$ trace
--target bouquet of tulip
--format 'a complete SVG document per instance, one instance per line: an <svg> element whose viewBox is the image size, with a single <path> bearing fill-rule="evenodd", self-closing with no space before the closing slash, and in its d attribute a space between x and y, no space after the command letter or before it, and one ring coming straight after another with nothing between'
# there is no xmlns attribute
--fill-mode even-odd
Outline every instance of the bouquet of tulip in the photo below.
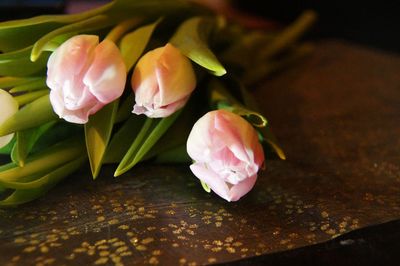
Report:
<svg viewBox="0 0 400 266"><path fill-rule="evenodd" d="M47 15L0 23L0 152L10 158L0 169L0 206L13 206L28 202L41 196L63 179L89 163L93 179L98 178L102 165L115 164L115 176L120 176L141 162L151 160L156 162L191 162L190 168L207 192L213 191L228 201L236 201L251 190L264 163L264 153L270 147L282 160L286 157L270 130L266 118L260 113L247 88L272 71L281 68L309 51L309 45L296 42L315 17L312 12L304 13L292 25L261 30L247 27L207 7L191 1L167 0L115 0L103 6L77 14Z"/></svg>

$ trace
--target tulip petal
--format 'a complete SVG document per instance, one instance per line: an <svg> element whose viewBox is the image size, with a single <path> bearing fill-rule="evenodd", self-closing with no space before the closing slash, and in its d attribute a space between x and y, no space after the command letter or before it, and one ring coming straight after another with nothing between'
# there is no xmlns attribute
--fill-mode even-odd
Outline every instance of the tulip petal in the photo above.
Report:
<svg viewBox="0 0 400 266"><path fill-rule="evenodd" d="M217 174L206 167L206 165L201 163L195 163L189 166L194 175L209 186L216 194L228 201L231 201L231 199L228 186L223 180L219 178L218 174Z"/></svg>
<svg viewBox="0 0 400 266"><path fill-rule="evenodd" d="M256 173L255 175L252 176L247 178L241 182L236 185L234 185L231 189L229 193L231 201L236 201L246 194L254 187L257 177Z"/></svg>
<svg viewBox="0 0 400 266"><path fill-rule="evenodd" d="M148 106L152 104L154 95L159 91L157 80L155 74L153 70L155 67L155 62L161 53L162 52L161 48L157 48L157 49L150 51L140 58L133 72L131 82L132 88L135 94L135 102L141 106Z"/></svg>
<svg viewBox="0 0 400 266"><path fill-rule="evenodd" d="M229 201L234 201L238 200L252 189L256 181L258 169L264 160L264 154L256 132L248 122L237 115L224 110L217 110L209 112L199 119L194 125L189 135L187 142L187 153L196 162L189 167L195 175L209 186L216 193L220 196Z"/></svg>
<svg viewBox="0 0 400 266"><path fill-rule="evenodd" d="M210 160L211 151L212 147L212 137L211 133L210 124L213 118L213 112L209 112L203 116L194 124L192 129L188 137L187 142L187 151L189 155L193 160L202 162L206 162Z"/></svg>
<svg viewBox="0 0 400 266"><path fill-rule="evenodd" d="M47 66L48 67L47 76L47 84L51 89L59 87L63 88L64 82L68 80L73 85L76 76L85 71L92 59L92 53L99 41L98 36L92 35L79 35L71 38L65 42L57 49L53 52L49 58ZM79 97L80 93L79 88L72 87L71 93L76 97Z"/></svg>
<svg viewBox="0 0 400 266"><path fill-rule="evenodd" d="M133 111L136 114L144 114L149 117L157 118L169 116L185 105L196 85L196 80L193 68L190 61L178 50L168 43L166 46L157 48L146 53L138 62L134 70L131 81L132 88L135 94L135 105Z"/></svg>
<svg viewBox="0 0 400 266"><path fill-rule="evenodd" d="M97 46L94 51L94 58L82 81L89 89L92 94L100 101L106 104L113 101L121 96L125 87L126 77L126 68L117 46L113 42L106 39Z"/></svg>
<svg viewBox="0 0 400 266"><path fill-rule="evenodd" d="M251 147L249 142L249 138L251 139L254 134L254 130L249 123L239 116L237 115L233 115L229 112L224 110L219 110L215 116L215 127L220 137L218 139L224 142L223 145L228 147L237 158L243 161L249 162L249 156L246 151L246 147Z"/></svg>
<svg viewBox="0 0 400 266"><path fill-rule="evenodd" d="M63 100L58 91L51 90L49 97L55 113L58 113L59 117L69 122L79 124L83 124L87 123L90 115L95 113L102 108L104 104L100 102L93 102L89 105L83 108L75 110L72 110L65 108Z"/></svg>
<svg viewBox="0 0 400 266"><path fill-rule="evenodd" d="M180 52L180 51L170 44L167 44L162 51L163 51L156 63L156 73L159 86L159 97L156 104L159 106L165 106L187 97L195 89L196 83L196 78L194 74L193 67L189 59ZM188 70L192 69L192 71Z"/></svg>
<svg viewBox="0 0 400 266"><path fill-rule="evenodd" d="M158 108L154 108L154 105L142 106L138 104L135 104L132 113L134 113L138 115L143 114L144 114L148 117L155 118L160 118L167 117L171 115L177 110L183 107L188 100L189 96L186 97L178 101L164 107Z"/></svg>
<svg viewBox="0 0 400 266"><path fill-rule="evenodd" d="M4 122L18 111L18 104L17 102L7 91L0 89L0 104L1 108L0 119L0 125L4 123ZM1 136L0 139L0 148L1 148L7 145L12 139L14 135L13 133L5 136Z"/></svg>
<svg viewBox="0 0 400 266"><path fill-rule="evenodd" d="M99 44L99 37L94 35L76 35L65 42L54 51L49 59L46 84L51 88L50 99L53 109L58 116L69 122L83 124L87 122L89 116L95 113L108 103L118 98L122 95L125 86L126 78L126 68L118 49L114 43L108 40L105 40Z"/></svg>

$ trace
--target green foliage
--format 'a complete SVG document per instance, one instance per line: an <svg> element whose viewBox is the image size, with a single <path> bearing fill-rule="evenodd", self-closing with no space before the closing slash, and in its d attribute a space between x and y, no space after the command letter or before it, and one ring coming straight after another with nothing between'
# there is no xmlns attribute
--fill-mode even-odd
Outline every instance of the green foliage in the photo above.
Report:
<svg viewBox="0 0 400 266"><path fill-rule="evenodd" d="M36 127L48 122L59 119L54 113L49 100L49 96L46 94L26 105L11 117L4 122L0 127L0 136L2 136L15 132L32 128Z"/></svg>
<svg viewBox="0 0 400 266"><path fill-rule="evenodd" d="M117 176L121 175L129 170L143 159L144 157L157 142L165 133L168 129L174 122L182 111L178 111L168 117L160 119L147 118L143 126L125 155L118 166L116 171L114 175Z"/></svg>
<svg viewBox="0 0 400 266"><path fill-rule="evenodd" d="M128 71L133 67L136 62L140 57L145 49L147 44L149 41L154 30L160 21L160 19L155 22L148 25L143 26L130 33L125 35L121 40L120 47L121 53L125 61L126 66Z"/></svg>
<svg viewBox="0 0 400 266"><path fill-rule="evenodd" d="M206 17L192 17L182 23L170 41L175 46L184 54L193 61L208 70L214 75L219 76L226 74L226 71L208 45L208 38L211 32L210 31L216 26L216 21L214 18Z"/></svg>
<svg viewBox="0 0 400 266"><path fill-rule="evenodd" d="M193 125L200 116L211 109L224 109L242 116L253 125L259 133L260 141L270 146L280 159L287 158L271 130L268 121L245 86L256 82L266 75L283 68L310 51L310 45L295 45L316 17L314 12L306 12L285 29L265 32L245 28L225 20L207 8L186 0L115 0L98 8L76 14L47 15L0 23L0 88L11 93L20 106L19 111L0 125L0 137L15 132L13 140L6 146L0 149L0 154L10 155L10 162L0 166L0 206L14 206L28 202L43 196L47 191L88 162L94 179L98 177L103 164L116 164L115 176L120 176L141 162L152 159L159 163L187 163L191 161L186 151L186 140ZM126 90L121 97L89 117L89 122L83 126L65 122L55 115L49 99L49 89L46 84L46 66L50 54L69 38L78 34L97 34L101 39L106 38L116 43L120 50L127 70ZM197 88L184 108L166 118L148 118L131 114L135 99L129 81L132 69L145 51L169 42L196 64ZM211 189L203 182L202 187L209 193Z"/></svg>
<svg viewBox="0 0 400 266"><path fill-rule="evenodd" d="M89 122L85 124L85 132L86 146L89 160L93 177L95 179L99 174L103 159L108 143L110 139L119 102L118 99L104 107L98 112L90 117Z"/></svg>

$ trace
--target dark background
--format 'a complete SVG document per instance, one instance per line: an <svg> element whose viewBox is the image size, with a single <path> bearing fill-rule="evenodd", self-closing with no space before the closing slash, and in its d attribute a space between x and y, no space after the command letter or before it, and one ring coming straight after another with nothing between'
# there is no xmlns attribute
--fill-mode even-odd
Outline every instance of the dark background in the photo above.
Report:
<svg viewBox="0 0 400 266"><path fill-rule="evenodd" d="M341 0L335 1L305 0L231 0L232 4L244 12L264 17L282 23L290 23L306 9L312 9L316 11L319 17L313 29L308 35L309 38L340 38L389 52L400 53L400 1L345 1ZM70 0L0 0L0 20L4 20L27 17L48 13L59 13L63 12L69 3L78 3L82 4L89 3L103 3L107 0L88 0L84 1Z"/></svg>
<svg viewBox="0 0 400 266"><path fill-rule="evenodd" d="M304 9L314 9L319 15L318 21L311 33L310 37L317 38L339 38L391 52L400 53L400 1L346 1L290 0L261 1L259 0L233 0L234 5L244 11L284 23L288 23L294 20Z"/></svg>
<svg viewBox="0 0 400 266"><path fill-rule="evenodd" d="M245 12L281 22L284 23L290 23L306 9L312 9L316 11L318 15L318 20L308 37L313 38L338 38L347 40L386 51L400 54L400 1L331 1L309 0L277 0L273 1L267 0L231 0L232 4L237 8ZM104 0L88 0L84 1L70 0L0 0L0 20L4 20L34 16L45 13L59 13L63 12L69 3L78 3L82 4L107 2Z"/></svg>

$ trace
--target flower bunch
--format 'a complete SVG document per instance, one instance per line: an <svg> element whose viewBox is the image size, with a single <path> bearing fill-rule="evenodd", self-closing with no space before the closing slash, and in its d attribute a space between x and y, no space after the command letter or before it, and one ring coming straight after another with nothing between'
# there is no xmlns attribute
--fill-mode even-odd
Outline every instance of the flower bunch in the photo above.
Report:
<svg viewBox="0 0 400 266"><path fill-rule="evenodd" d="M149 160L156 162L192 162L190 169L207 191L212 190L227 201L236 201L250 191L256 182L258 172L265 163L265 147L270 147L282 159L286 158L271 131L266 119L259 111L247 87L255 84L259 79L307 53L310 45L304 44L293 45L314 19L313 12L304 14L289 27L281 29L274 28L267 32L245 27L198 3L175 0L115 0L101 7L77 14L49 15L0 23L0 149L1 153L9 155L10 161L0 167L0 206L18 205L38 198L59 182L88 162L94 179L98 177L103 165L108 164L116 165L114 176L120 176L142 161Z"/></svg>

